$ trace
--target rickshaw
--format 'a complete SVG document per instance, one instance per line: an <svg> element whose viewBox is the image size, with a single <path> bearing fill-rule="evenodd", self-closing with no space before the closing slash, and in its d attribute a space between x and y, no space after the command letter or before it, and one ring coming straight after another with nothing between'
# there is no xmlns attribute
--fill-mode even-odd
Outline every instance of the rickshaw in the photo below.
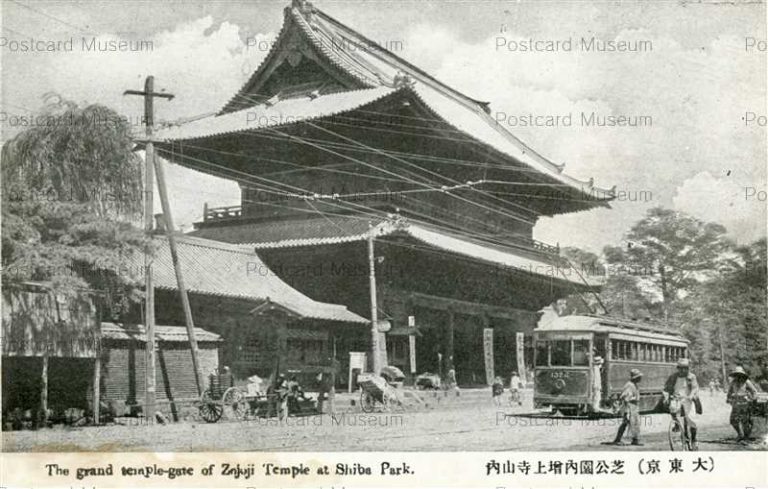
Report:
<svg viewBox="0 0 768 489"><path fill-rule="evenodd" d="M391 366L382 368L381 375L377 375L373 373L363 373L358 376L357 382L361 390L360 402L362 411L368 413L373 412L376 408L376 404L381 404L384 410L389 410L394 405L404 409L410 407L409 403L405 402L405 397L412 397L416 402L416 404L423 404L423 401L413 392L408 392L399 388L402 384L405 377L403 373L398 368Z"/></svg>

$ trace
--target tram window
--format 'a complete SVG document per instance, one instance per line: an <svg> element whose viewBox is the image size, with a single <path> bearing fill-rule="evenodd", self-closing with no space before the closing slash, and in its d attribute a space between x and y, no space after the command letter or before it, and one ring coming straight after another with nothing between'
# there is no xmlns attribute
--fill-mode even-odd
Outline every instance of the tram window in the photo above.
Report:
<svg viewBox="0 0 768 489"><path fill-rule="evenodd" d="M614 360L618 359L618 341L616 340L611 340L611 359Z"/></svg>
<svg viewBox="0 0 768 489"><path fill-rule="evenodd" d="M667 363L671 363L671 347L667 346L664 347L664 352L665 356L664 361Z"/></svg>
<svg viewBox="0 0 768 489"><path fill-rule="evenodd" d="M635 342L631 342L631 359L634 360L638 360L639 354L639 344Z"/></svg>
<svg viewBox="0 0 768 489"><path fill-rule="evenodd" d="M589 365L589 340L573 340L573 366L585 366Z"/></svg>
<svg viewBox="0 0 768 489"><path fill-rule="evenodd" d="M554 340L551 344L551 357L550 364L553 366L571 366L571 340Z"/></svg>
<svg viewBox="0 0 768 489"><path fill-rule="evenodd" d="M650 345L642 344L639 345L640 351L639 359L642 361L648 361L651 359L650 350Z"/></svg>
<svg viewBox="0 0 768 489"><path fill-rule="evenodd" d="M542 341L536 342L536 366L547 366L549 362L548 355L548 342Z"/></svg>
<svg viewBox="0 0 768 489"><path fill-rule="evenodd" d="M654 345L653 350L654 355L653 356L653 361L658 363L661 359L661 346L657 345Z"/></svg>

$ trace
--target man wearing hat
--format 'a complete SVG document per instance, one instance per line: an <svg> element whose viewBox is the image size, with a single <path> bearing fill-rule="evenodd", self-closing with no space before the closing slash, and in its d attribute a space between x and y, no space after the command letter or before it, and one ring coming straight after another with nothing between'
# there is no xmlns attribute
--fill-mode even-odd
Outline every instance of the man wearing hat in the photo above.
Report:
<svg viewBox="0 0 768 489"><path fill-rule="evenodd" d="M622 403L621 412L623 419L616 436L612 444L617 445L621 445L625 430L629 427L632 434L632 445L639 446L644 445L639 441L640 431L640 427L639 408L638 404L640 396L637 385L644 375L637 369L630 369L630 379L624 386L620 398Z"/></svg>
<svg viewBox="0 0 768 489"><path fill-rule="evenodd" d="M688 358L679 358L677 365L677 371L668 378L665 384L665 391L667 398L671 397L675 397L679 400L684 420L684 425L688 427L690 435L691 446L693 450L697 450L697 426L690 416L693 409L694 399L698 398L699 388L698 383L695 375L690 372L690 362Z"/></svg>
<svg viewBox="0 0 768 489"><path fill-rule="evenodd" d="M730 374L730 383L727 396L727 401L732 407L730 418L730 423L737 432L738 441L743 441L749 436L751 429L748 420L749 403L755 397L757 390L753 383L749 380L749 376L741 366L737 366Z"/></svg>

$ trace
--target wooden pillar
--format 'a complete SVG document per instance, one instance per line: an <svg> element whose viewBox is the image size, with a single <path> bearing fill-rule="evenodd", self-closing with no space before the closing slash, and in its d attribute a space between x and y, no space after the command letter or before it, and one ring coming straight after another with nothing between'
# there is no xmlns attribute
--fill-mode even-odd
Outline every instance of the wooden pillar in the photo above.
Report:
<svg viewBox="0 0 768 489"><path fill-rule="evenodd" d="M446 367L446 372L452 368L455 368L454 359L454 340L455 318L455 311L450 307L447 311L447 322L445 343L446 347L445 360Z"/></svg>
<svg viewBox="0 0 768 489"><path fill-rule="evenodd" d="M336 373L336 365L334 364L331 371L330 378L330 388L328 394L329 410L331 414L335 414L335 395Z"/></svg>
<svg viewBox="0 0 768 489"><path fill-rule="evenodd" d="M285 359L284 359L287 348L287 338L288 318L284 317L279 320L279 324L277 329L276 346L276 378L280 373L280 371L285 369Z"/></svg>
<svg viewBox="0 0 768 489"><path fill-rule="evenodd" d="M92 388L93 396L93 424L98 425L100 422L100 390L101 368L101 358L97 355L94 360L93 383L93 390Z"/></svg>
<svg viewBox="0 0 768 489"><path fill-rule="evenodd" d="M48 419L48 358L46 354L42 358L41 381L40 401L39 426L46 427Z"/></svg>

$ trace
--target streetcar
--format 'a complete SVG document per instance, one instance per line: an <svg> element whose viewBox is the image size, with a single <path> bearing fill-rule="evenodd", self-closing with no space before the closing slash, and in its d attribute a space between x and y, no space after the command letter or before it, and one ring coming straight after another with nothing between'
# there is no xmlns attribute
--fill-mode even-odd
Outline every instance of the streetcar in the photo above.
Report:
<svg viewBox="0 0 768 489"><path fill-rule="evenodd" d="M618 412L621 404L619 398L623 387L629 379L629 371L637 367L644 375L639 387L640 395L639 406L641 412L660 412L663 408L663 391L666 379L675 372L678 359L688 357L688 341L681 335L657 323L632 321L604 316L561 316L534 329L534 408L546 409L566 415L588 416Z"/></svg>

